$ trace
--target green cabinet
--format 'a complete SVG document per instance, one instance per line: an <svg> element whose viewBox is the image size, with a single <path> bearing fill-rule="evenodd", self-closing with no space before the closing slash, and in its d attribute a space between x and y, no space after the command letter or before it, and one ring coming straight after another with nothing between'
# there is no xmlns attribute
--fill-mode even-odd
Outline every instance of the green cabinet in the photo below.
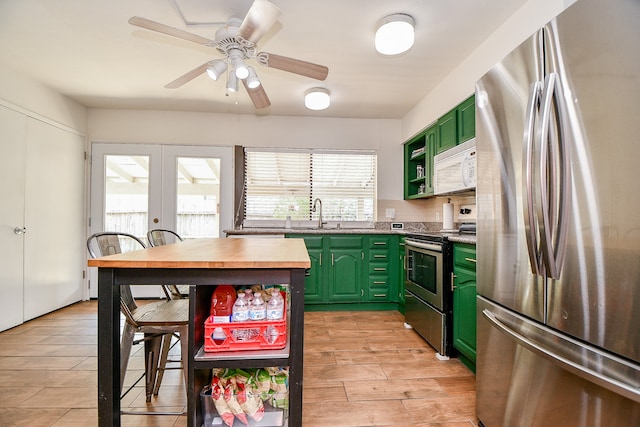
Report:
<svg viewBox="0 0 640 427"><path fill-rule="evenodd" d="M424 132L404 144L404 156L405 160L404 175L404 199L423 197L426 190L426 173L425 168L427 156L427 146Z"/></svg>
<svg viewBox="0 0 640 427"><path fill-rule="evenodd" d="M443 116L439 118L436 124L437 131L436 154L438 154L456 146L458 141L457 132L457 109L454 109Z"/></svg>
<svg viewBox="0 0 640 427"><path fill-rule="evenodd" d="M430 197L434 195L433 180L434 156L470 139L475 137L475 95L473 95L441 117L432 125L408 141L404 143L404 199L410 199Z"/></svg>
<svg viewBox="0 0 640 427"><path fill-rule="evenodd" d="M305 305L346 303L398 303L398 235L334 235L330 234L318 235L287 234L287 238L304 238L311 262L305 282Z"/></svg>
<svg viewBox="0 0 640 427"><path fill-rule="evenodd" d="M360 302L363 298L362 286L363 278L363 273L362 268L364 256L363 246L364 240L364 236L326 236L325 239L328 243L328 251L327 256L330 262L326 264L325 269L327 280L326 285L328 289L328 302Z"/></svg>
<svg viewBox="0 0 640 427"><path fill-rule="evenodd" d="M475 137L475 95L473 95L464 101L456 108L457 114L457 145L474 137Z"/></svg>
<svg viewBox="0 0 640 427"><path fill-rule="evenodd" d="M404 314L405 312L405 292L404 283L406 279L406 261L405 240L405 236L399 236L398 243L398 276L397 280L398 286L397 293L398 295L399 311Z"/></svg>
<svg viewBox="0 0 640 427"><path fill-rule="evenodd" d="M455 243L453 247L453 257L454 261L453 268L453 346L460 352L460 360L472 370L475 371L476 355L476 246L471 244Z"/></svg>
<svg viewBox="0 0 640 427"><path fill-rule="evenodd" d="M311 265L308 271L308 276L305 277L305 283L304 288L305 294L304 298L306 302L321 302L326 298L325 295L326 291L322 288L323 274L322 266L323 258L323 240L322 236L304 236L305 242L311 263Z"/></svg>
<svg viewBox="0 0 640 427"><path fill-rule="evenodd" d="M366 263L365 267L367 275L367 281L364 288L364 296L368 302L393 302L398 301L397 296L397 264L395 263L398 244L397 236L385 235L372 235L367 238L367 248L365 257Z"/></svg>

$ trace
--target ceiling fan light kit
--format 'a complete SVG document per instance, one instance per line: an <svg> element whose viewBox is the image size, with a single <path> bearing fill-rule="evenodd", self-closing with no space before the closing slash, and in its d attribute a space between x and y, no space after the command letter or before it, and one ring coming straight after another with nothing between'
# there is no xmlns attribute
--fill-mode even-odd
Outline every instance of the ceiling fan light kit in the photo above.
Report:
<svg viewBox="0 0 640 427"><path fill-rule="evenodd" d="M377 30L375 36L375 47L378 52L385 55L396 55L407 51L413 46L415 34L414 29L415 21L409 14L396 13L385 17L378 22Z"/></svg>
<svg viewBox="0 0 640 427"><path fill-rule="evenodd" d="M226 72L227 68L227 64L223 61L218 59L209 63L209 65L207 68L207 73L212 80L216 81Z"/></svg>
<svg viewBox="0 0 640 427"><path fill-rule="evenodd" d="M228 92L237 92L238 90L238 80L236 76L235 72L230 72L228 76L228 78L226 88Z"/></svg>
<svg viewBox="0 0 640 427"><path fill-rule="evenodd" d="M248 69L248 75L246 79L247 83L247 86L252 89L254 89L258 87L261 83L257 76L257 75L253 67L249 66Z"/></svg>
<svg viewBox="0 0 640 427"><path fill-rule="evenodd" d="M330 103L330 91L324 88L317 87L307 90L305 93L305 107L311 110L323 110L329 107Z"/></svg>

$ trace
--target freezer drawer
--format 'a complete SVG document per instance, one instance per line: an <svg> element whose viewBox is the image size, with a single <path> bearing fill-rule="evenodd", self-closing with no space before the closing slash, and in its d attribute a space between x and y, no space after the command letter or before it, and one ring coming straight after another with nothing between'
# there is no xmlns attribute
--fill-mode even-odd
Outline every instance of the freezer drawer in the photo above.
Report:
<svg viewBox="0 0 640 427"><path fill-rule="evenodd" d="M476 379L477 401L477 415L484 427L542 427L555 426L572 427L595 426L623 426L640 425L640 367L623 359L604 353L593 347L580 346L579 342L563 338L547 328L494 304L488 300L478 296L477 375ZM549 354L544 354L534 348L541 344ZM551 331L547 336L539 334L544 330ZM586 375L581 370L592 373Z"/></svg>
<svg viewBox="0 0 640 427"><path fill-rule="evenodd" d="M405 321L429 343L433 346L440 355L448 355L448 344L446 338L447 334L446 325L446 315L440 312L410 292L405 291Z"/></svg>

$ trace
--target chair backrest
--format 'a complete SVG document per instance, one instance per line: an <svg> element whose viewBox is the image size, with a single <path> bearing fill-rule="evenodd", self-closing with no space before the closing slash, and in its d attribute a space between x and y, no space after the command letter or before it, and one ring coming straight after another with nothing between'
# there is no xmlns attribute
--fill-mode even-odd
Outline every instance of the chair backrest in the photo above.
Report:
<svg viewBox="0 0 640 427"><path fill-rule="evenodd" d="M145 249L146 247L142 240L131 234L120 232L100 232L92 235L87 239L87 248L91 257L94 258L115 254L128 252L136 250ZM121 295L120 300L122 312L130 323L135 324L131 313L138 307L128 285L123 285L120 287Z"/></svg>
<svg viewBox="0 0 640 427"><path fill-rule="evenodd" d="M154 229L147 232L147 236L149 243L152 247L175 243L179 241L183 241L180 235L175 232L171 230L165 229Z"/></svg>

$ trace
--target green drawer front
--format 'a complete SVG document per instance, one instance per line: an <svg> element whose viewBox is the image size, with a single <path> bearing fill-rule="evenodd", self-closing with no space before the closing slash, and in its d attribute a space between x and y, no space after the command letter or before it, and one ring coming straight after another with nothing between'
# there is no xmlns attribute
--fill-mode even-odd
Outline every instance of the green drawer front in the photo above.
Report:
<svg viewBox="0 0 640 427"><path fill-rule="evenodd" d="M369 239L369 248L372 249L385 249L389 248L390 244L391 237L389 236L371 236Z"/></svg>
<svg viewBox="0 0 640 427"><path fill-rule="evenodd" d="M333 249L336 248L346 248L363 249L363 236L328 236L329 244L329 248Z"/></svg>
<svg viewBox="0 0 640 427"><path fill-rule="evenodd" d="M369 263L368 268L368 274L371 275L386 275L388 272L389 268L388 263Z"/></svg>
<svg viewBox="0 0 640 427"><path fill-rule="evenodd" d="M391 297L390 292L386 289L372 289L370 288L368 292L368 300L371 301L390 301Z"/></svg>
<svg viewBox="0 0 640 427"><path fill-rule="evenodd" d="M387 262L388 260L388 250L373 249L369 251L369 255L368 257L370 262Z"/></svg>
<svg viewBox="0 0 640 427"><path fill-rule="evenodd" d="M454 266L464 268L469 270L476 271L476 246L467 244L456 243L453 250Z"/></svg>

